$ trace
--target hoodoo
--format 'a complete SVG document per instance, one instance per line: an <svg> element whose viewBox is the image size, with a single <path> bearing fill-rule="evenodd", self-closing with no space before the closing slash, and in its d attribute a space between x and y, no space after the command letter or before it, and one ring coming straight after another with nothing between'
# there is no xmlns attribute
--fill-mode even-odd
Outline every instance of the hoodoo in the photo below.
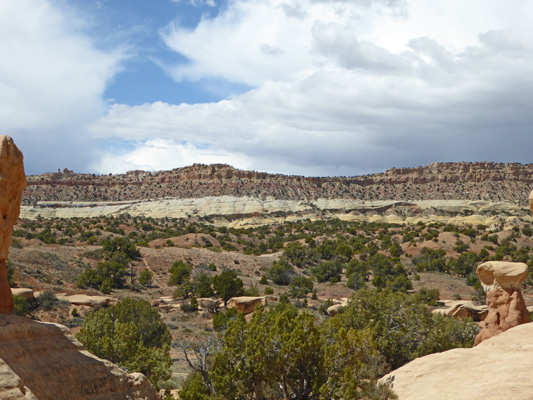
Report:
<svg viewBox="0 0 533 400"><path fill-rule="evenodd" d="M26 180L23 163L23 156L21 152L10 137L3 135L0 138L0 210L1 214L0 223L0 313L10 313L13 309L13 301L8 281L6 262L9 248L11 244L11 238L13 227L19 216L22 193L26 185Z"/></svg>

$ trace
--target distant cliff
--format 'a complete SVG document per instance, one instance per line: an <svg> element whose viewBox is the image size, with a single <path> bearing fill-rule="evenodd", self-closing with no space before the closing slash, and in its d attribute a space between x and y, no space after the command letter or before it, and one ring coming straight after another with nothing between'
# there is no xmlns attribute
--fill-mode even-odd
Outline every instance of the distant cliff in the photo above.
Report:
<svg viewBox="0 0 533 400"><path fill-rule="evenodd" d="M105 201L109 202L171 198L181 199L226 196L286 200L348 199L361 200L481 200L491 202L508 201L526 205L527 195L533 187L533 164L524 165L515 163L506 164L489 162L475 163L434 163L425 167L389 169L384 173L350 177L313 177L291 176L252 171L243 171L224 164L203 165L199 164L167 171L150 172L140 171L131 171L125 174L109 175L80 174L67 170L28 177L28 186L24 193L23 204L28 205L43 201Z"/></svg>

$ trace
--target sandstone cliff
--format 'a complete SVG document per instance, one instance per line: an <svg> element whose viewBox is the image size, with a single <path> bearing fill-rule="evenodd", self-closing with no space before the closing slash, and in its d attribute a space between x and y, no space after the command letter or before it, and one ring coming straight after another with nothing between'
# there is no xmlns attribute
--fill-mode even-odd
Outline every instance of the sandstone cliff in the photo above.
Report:
<svg viewBox="0 0 533 400"><path fill-rule="evenodd" d="M111 175L77 174L67 170L28 177L28 187L24 194L23 204L27 205L42 201L109 201L158 199L168 197L184 199L217 196L251 197L262 199L271 198L281 200L351 199L368 200L451 200L519 201L523 205L533 183L533 164L522 165L485 162L481 163L434 163L425 167L392 169L383 173L351 177L313 177L289 176L252 171L243 171L224 164L203 165L198 164L169 171L148 172L142 171L131 171L125 174Z"/></svg>

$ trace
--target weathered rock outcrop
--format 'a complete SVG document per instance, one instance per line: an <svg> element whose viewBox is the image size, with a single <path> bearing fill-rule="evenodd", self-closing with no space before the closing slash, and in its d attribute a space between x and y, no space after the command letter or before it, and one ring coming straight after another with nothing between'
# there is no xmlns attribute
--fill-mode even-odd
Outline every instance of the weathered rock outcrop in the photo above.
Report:
<svg viewBox="0 0 533 400"><path fill-rule="evenodd" d="M267 297L259 297L241 296L239 297L235 297L228 300L227 305L228 310L233 308L240 312L247 314L252 313L256 308L259 304L266 305L267 303Z"/></svg>
<svg viewBox="0 0 533 400"><path fill-rule="evenodd" d="M530 317L521 292L520 288L528 273L528 266L524 263L496 261L491 261L479 265L476 272L487 295L487 303L489 310L486 318L480 324L481 330L474 341L476 345L511 328L524 323L530 322Z"/></svg>
<svg viewBox="0 0 533 400"><path fill-rule="evenodd" d="M533 335L533 324L529 323L514 328L488 340L473 348L465 349L459 348L418 358L398 369L383 377L382 381L394 376L393 389L401 400L499 400L508 398L515 400L531 400L533 392L533 380L530 375L533 368L533 347L530 342Z"/></svg>
<svg viewBox="0 0 533 400"><path fill-rule="evenodd" d="M74 295L67 295L64 293L60 293L55 296L60 300L66 301L73 305L93 307L108 306L117 302L117 299L109 296L102 296L80 295L82 294Z"/></svg>
<svg viewBox="0 0 533 400"><path fill-rule="evenodd" d="M23 163L23 156L21 152L10 137L1 134L0 139L0 249L0 313L10 313L13 309L13 300L7 277L7 269L6 262L11 241L12 229L18 218L20 210L20 205L23 191L26 186L26 181Z"/></svg>
<svg viewBox="0 0 533 400"><path fill-rule="evenodd" d="M23 399L86 400L109 400L136 399L153 400L158 399L155 389L143 375L138 373L129 374L108 361L102 360L86 351L75 339L67 334L67 328L53 324L39 323L26 318L10 314L2 314L0 318L0 399Z"/></svg>
<svg viewBox="0 0 533 400"><path fill-rule="evenodd" d="M529 204L531 212L533 213L533 191L531 191L529 197Z"/></svg>
<svg viewBox="0 0 533 400"><path fill-rule="evenodd" d="M446 308L441 308L433 310L433 313L445 315L453 318L457 320L462 320L468 318L470 318L475 321L481 321L485 319L488 313L488 306L482 306L476 305L471 301L460 300L456 301L452 300L444 300L440 302L443 302Z"/></svg>

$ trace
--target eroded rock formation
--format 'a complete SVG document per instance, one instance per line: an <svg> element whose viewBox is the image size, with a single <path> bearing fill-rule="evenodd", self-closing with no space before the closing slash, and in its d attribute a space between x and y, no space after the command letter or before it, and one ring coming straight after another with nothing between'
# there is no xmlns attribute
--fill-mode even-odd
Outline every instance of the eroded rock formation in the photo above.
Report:
<svg viewBox="0 0 533 400"><path fill-rule="evenodd" d="M10 313L13 309L13 301L11 291L8 283L6 262L11 241L12 229L18 218L20 210L20 205L23 191L26 186L26 181L23 163L23 156L21 152L10 137L1 134L0 139L0 244L0 313Z"/></svg>
<svg viewBox="0 0 533 400"><path fill-rule="evenodd" d="M0 318L0 398L17 400L21 399L87 400L91 399L120 400L126 399L135 400L152 400L159 399L156 391L146 378L140 373L129 374L108 361L102 360L85 350L78 341L69 335L66 328L53 324L39 323L27 318L11 314L2 314Z"/></svg>
<svg viewBox="0 0 533 400"><path fill-rule="evenodd" d="M528 266L524 263L497 261L491 261L479 265L476 272L481 282L487 296L487 303L489 310L486 318L480 324L481 330L475 339L475 346L483 341L499 334L507 330L516 326L530 321L530 317L521 292L521 286L528 273Z"/></svg>
<svg viewBox="0 0 533 400"><path fill-rule="evenodd" d="M240 312L247 314L254 312L257 306L261 305L266 306L267 304L267 297L259 297L241 296L239 297L234 297L228 300L227 305L228 310L233 308Z"/></svg>

